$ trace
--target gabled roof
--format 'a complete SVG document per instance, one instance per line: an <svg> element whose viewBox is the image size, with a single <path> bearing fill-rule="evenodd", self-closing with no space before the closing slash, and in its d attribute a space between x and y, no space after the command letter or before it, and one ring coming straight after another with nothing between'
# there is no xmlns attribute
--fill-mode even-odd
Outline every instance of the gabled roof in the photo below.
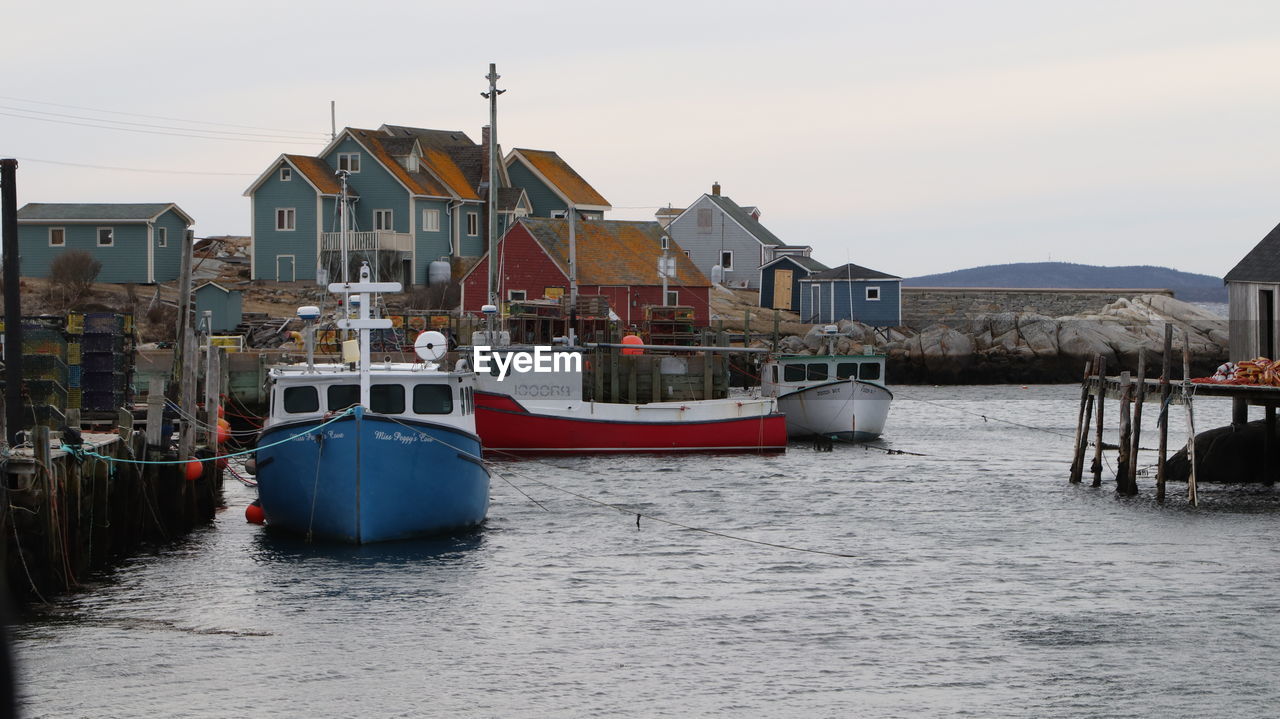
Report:
<svg viewBox="0 0 1280 719"><path fill-rule="evenodd" d="M705 194L704 196L731 218L746 231L763 244L781 246L786 244L766 228L742 207L726 196L722 195Z"/></svg>
<svg viewBox="0 0 1280 719"><path fill-rule="evenodd" d="M552 151L517 148L512 150L504 162L508 166L518 160L527 167L568 204L573 204L579 209L607 211L612 209L610 203L556 153Z"/></svg>
<svg viewBox="0 0 1280 719"><path fill-rule="evenodd" d="M790 255L780 255L773 260L761 266L762 271L765 268L784 261L788 261L807 270L811 273L821 272L829 269L826 265L809 256L788 254Z"/></svg>
<svg viewBox="0 0 1280 719"><path fill-rule="evenodd" d="M1224 276L1224 282L1251 282L1280 283L1280 225L1276 226L1248 253Z"/></svg>
<svg viewBox="0 0 1280 719"><path fill-rule="evenodd" d="M582 285L661 285L661 279L658 275L658 260L662 254L660 238L666 234L660 224L650 221L578 220L575 226L578 283ZM522 218L517 222L527 230L567 275L569 223L567 219ZM676 277L669 281L675 286L694 287L709 287L710 283L673 241L668 253L676 259Z"/></svg>
<svg viewBox="0 0 1280 719"><path fill-rule="evenodd" d="M530 204L526 192L523 188L513 187L499 187L496 203L497 210L501 212L512 212L521 206L531 210Z"/></svg>
<svg viewBox="0 0 1280 719"><path fill-rule="evenodd" d="M876 280L880 279L897 280L902 279L896 276L849 263L844 265L815 273L809 276L808 280L838 280L842 279L857 280Z"/></svg>
<svg viewBox="0 0 1280 719"><path fill-rule="evenodd" d="M487 150L482 144L473 142L464 132L439 130L385 124L379 129L389 137L413 138L417 141L424 154L433 153L433 168L441 178L464 199L480 199L482 184L488 183L488 177L484 176L484 160ZM500 184L509 184L505 174L505 167L499 162ZM447 158L447 162L441 161L441 166L436 168L435 164L440 156Z"/></svg>
<svg viewBox="0 0 1280 719"><path fill-rule="evenodd" d="M678 216L684 212L686 208L665 207L657 209L655 216L662 217L674 217Z"/></svg>
<svg viewBox="0 0 1280 719"><path fill-rule="evenodd" d="M333 169L322 158L287 154L282 156L299 171L322 195L341 195L341 185L337 178ZM348 194L355 194L353 188L348 188Z"/></svg>
<svg viewBox="0 0 1280 719"><path fill-rule="evenodd" d="M197 292L211 286L229 295L234 290L232 290L212 281L208 281L192 289L192 293ZM240 291L236 290L234 291L238 292Z"/></svg>
<svg viewBox="0 0 1280 719"><path fill-rule="evenodd" d="M427 171L411 172L395 158L391 149L406 151L412 147L412 143L405 143L400 139L387 137L379 131L362 129L346 128L352 137L369 151L374 158L403 185L413 194L422 196L452 198L456 196L441 178L435 177ZM473 192L471 196L463 199L475 199Z"/></svg>
<svg viewBox="0 0 1280 719"><path fill-rule="evenodd" d="M17 217L18 221L39 222L91 222L96 221L119 222L151 222L172 208L188 225L194 224L194 220L174 203L29 203L18 210Z"/></svg>

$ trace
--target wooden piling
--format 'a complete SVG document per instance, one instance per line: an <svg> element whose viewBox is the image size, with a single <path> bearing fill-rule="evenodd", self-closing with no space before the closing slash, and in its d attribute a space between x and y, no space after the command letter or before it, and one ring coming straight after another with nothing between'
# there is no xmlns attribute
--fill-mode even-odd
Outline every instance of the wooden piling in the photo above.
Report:
<svg viewBox="0 0 1280 719"><path fill-rule="evenodd" d="M1276 459L1276 406L1268 403L1265 407L1264 465L1264 480L1266 485L1270 486L1274 484L1275 473L1277 464Z"/></svg>
<svg viewBox="0 0 1280 719"><path fill-rule="evenodd" d="M1163 502L1165 496L1166 470L1168 439L1168 412L1169 402L1172 390L1170 379L1172 364L1172 325L1166 322L1163 348L1162 371L1160 382L1160 412L1158 424L1159 430L1159 442L1157 464L1157 501Z"/></svg>
<svg viewBox="0 0 1280 719"><path fill-rule="evenodd" d="M155 377L150 380L147 399L147 409L145 434L147 445L157 447L167 445L168 438L163 436L163 415L165 398L164 379L159 377Z"/></svg>
<svg viewBox="0 0 1280 719"><path fill-rule="evenodd" d="M1133 413L1132 440L1130 454L1130 470L1125 493L1132 496L1137 494L1137 474L1139 463L1141 430L1143 407L1147 391L1146 376L1146 353L1144 347L1139 353L1138 377L1135 385L1136 395Z"/></svg>
<svg viewBox="0 0 1280 719"><path fill-rule="evenodd" d="M1087 443L1087 432L1086 421L1088 401L1090 394L1090 377L1092 365L1092 361L1086 361L1083 375L1074 446L1073 459L1070 470L1069 481L1078 484L1081 480L1084 454Z"/></svg>
<svg viewBox="0 0 1280 719"><path fill-rule="evenodd" d="M1119 434L1116 475L1117 493L1127 494L1127 484L1129 476L1132 434L1131 415L1131 394L1133 387L1131 376L1127 370L1120 374L1119 395Z"/></svg>
<svg viewBox="0 0 1280 719"><path fill-rule="evenodd" d="M1095 432L1095 452L1092 467L1093 478L1092 487L1100 487L1103 465L1103 428L1106 370L1106 356L1099 355L1095 363L1098 368L1098 385L1096 389L1095 409L1096 413L1095 421L1096 425Z"/></svg>
<svg viewBox="0 0 1280 719"><path fill-rule="evenodd" d="M1195 444L1195 434L1193 404L1192 396L1193 390L1190 380L1190 366L1189 333L1184 332L1183 355L1183 371L1182 398L1186 409L1187 425L1187 457L1189 465L1187 496L1189 503L1193 506L1198 506L1197 478Z"/></svg>

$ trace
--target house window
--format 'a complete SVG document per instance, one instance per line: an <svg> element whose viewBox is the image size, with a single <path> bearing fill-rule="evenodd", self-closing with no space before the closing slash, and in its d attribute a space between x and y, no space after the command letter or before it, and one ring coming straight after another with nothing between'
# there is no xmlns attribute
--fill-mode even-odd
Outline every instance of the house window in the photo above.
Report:
<svg viewBox="0 0 1280 719"><path fill-rule="evenodd" d="M697 224L698 232L705 234L710 233L712 228L712 209L699 209L697 215Z"/></svg>
<svg viewBox="0 0 1280 719"><path fill-rule="evenodd" d="M527 298L527 292L524 290L508 290L507 295L508 302L514 302L525 301Z"/></svg>
<svg viewBox="0 0 1280 719"><path fill-rule="evenodd" d="M157 247L163 248L167 247L167 227L157 227L155 229L156 233Z"/></svg>
<svg viewBox="0 0 1280 719"><path fill-rule="evenodd" d="M112 228L97 228L97 246L102 247L110 247L114 245L114 232Z"/></svg>
<svg viewBox="0 0 1280 719"><path fill-rule="evenodd" d="M469 212L467 215L467 236L476 236L479 234L478 221L479 217L477 212Z"/></svg>
<svg viewBox="0 0 1280 719"><path fill-rule="evenodd" d="M868 286L866 289L866 293L865 297L867 301L880 301L880 286Z"/></svg>
<svg viewBox="0 0 1280 719"><path fill-rule="evenodd" d="M381 231L393 231L393 211L389 209L380 209L374 211L373 215L374 223L374 229Z"/></svg>
<svg viewBox="0 0 1280 719"><path fill-rule="evenodd" d="M728 250L722 250L720 254L720 263L722 270L727 271L733 270L733 252Z"/></svg>
<svg viewBox="0 0 1280 719"><path fill-rule="evenodd" d="M437 209L424 209L422 217L422 227L423 231L428 231L435 232L440 230L440 211Z"/></svg>
<svg viewBox="0 0 1280 719"><path fill-rule="evenodd" d="M281 231L292 231L296 229L296 210L293 208L280 208L276 210L276 230Z"/></svg>
<svg viewBox="0 0 1280 719"><path fill-rule="evenodd" d="M669 249L670 238L664 234L660 239L660 243L661 249L665 251Z"/></svg>
<svg viewBox="0 0 1280 719"><path fill-rule="evenodd" d="M551 217L555 219L563 219L567 217L567 211L563 210L556 210L551 212Z"/></svg>
<svg viewBox="0 0 1280 719"><path fill-rule="evenodd" d="M279 178L281 182L286 182L291 181L292 171L290 167L284 167L280 169L280 173Z"/></svg>
<svg viewBox="0 0 1280 719"><path fill-rule="evenodd" d="M360 153L338 153L338 169L347 171L353 174L360 173Z"/></svg>
<svg viewBox="0 0 1280 719"><path fill-rule="evenodd" d="M691 251L687 250L682 251L686 257L691 259Z"/></svg>
<svg viewBox="0 0 1280 719"><path fill-rule="evenodd" d="M61 247L65 246L65 228L59 227L49 227L48 243L50 247Z"/></svg>
<svg viewBox="0 0 1280 719"><path fill-rule="evenodd" d="M666 298L665 305L670 306L679 306L679 295L678 291L672 290L668 290L666 293Z"/></svg>

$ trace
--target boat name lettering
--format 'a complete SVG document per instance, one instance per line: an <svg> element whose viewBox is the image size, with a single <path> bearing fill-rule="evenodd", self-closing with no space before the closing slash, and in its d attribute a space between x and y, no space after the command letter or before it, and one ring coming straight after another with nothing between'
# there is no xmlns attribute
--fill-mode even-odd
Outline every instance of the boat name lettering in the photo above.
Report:
<svg viewBox="0 0 1280 719"><path fill-rule="evenodd" d="M513 396L522 397L539 398L562 397L571 398L573 395L572 389L565 385L543 384L519 384L514 387L512 392Z"/></svg>
<svg viewBox="0 0 1280 719"><path fill-rule="evenodd" d="M375 438L382 441L394 441L403 444L409 444L417 442L421 439L418 435L403 434L398 431L391 433L375 430L374 435Z"/></svg>
<svg viewBox="0 0 1280 719"><path fill-rule="evenodd" d="M535 346L532 351L504 351L494 352L491 346L475 346L473 350L473 367L477 373L489 373L491 360L498 371L497 380L502 382L512 372L523 374L530 373L582 372L582 355L577 352L555 352L551 346Z"/></svg>

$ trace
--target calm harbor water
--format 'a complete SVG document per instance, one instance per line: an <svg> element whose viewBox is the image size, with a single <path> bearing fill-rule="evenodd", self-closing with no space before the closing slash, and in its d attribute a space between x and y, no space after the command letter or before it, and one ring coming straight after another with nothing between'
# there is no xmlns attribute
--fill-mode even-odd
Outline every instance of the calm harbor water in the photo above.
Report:
<svg viewBox="0 0 1280 719"><path fill-rule="evenodd" d="M1176 484L1165 507L1154 503L1153 478L1139 478L1142 497L1118 500L1110 482L1100 490L1066 483L1078 388L1070 386L901 388L883 444L926 455L894 455L844 445L826 454L797 443L784 456L624 457L504 462L500 472L544 507L495 477L490 518L484 530L463 538L354 548L309 546L269 534L242 519L254 490L227 483L228 508L214 525L174 547L134 559L14 628L22 701L30 717L421 716L1260 717L1280 714L1274 667L1280 663L1280 488L1206 488L1199 509L1187 507ZM538 482L670 520L760 541L854 555L846 558L779 549L681 529L609 510ZM1198 405L1198 427L1225 424L1230 407L1207 400ZM982 418L982 414L1050 430L1038 431ZM1155 446L1154 421L1148 418L1145 446ZM1178 407L1172 436L1185 437Z"/></svg>

